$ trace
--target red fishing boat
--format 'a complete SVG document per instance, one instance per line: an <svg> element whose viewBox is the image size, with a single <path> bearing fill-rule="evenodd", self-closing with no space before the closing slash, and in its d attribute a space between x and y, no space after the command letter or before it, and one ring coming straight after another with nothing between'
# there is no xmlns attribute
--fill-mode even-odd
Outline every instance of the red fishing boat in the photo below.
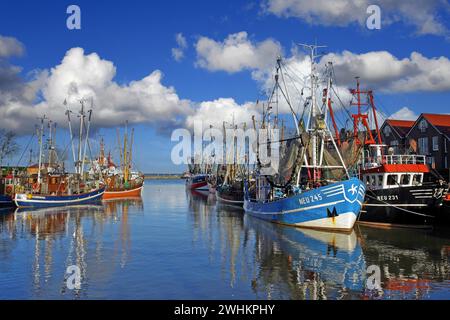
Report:
<svg viewBox="0 0 450 320"><path fill-rule="evenodd" d="M126 128L123 140L123 149L119 133L117 132L119 145L121 152L120 156L121 162L121 166L119 167L114 164L110 153L106 159L104 149L104 144L102 139L100 146L100 154L97 161L97 165L105 178L106 189L102 199L128 198L131 197L140 197L144 185L145 175L139 172L132 171L132 151L134 132L132 128L130 141L128 141L128 133Z"/></svg>

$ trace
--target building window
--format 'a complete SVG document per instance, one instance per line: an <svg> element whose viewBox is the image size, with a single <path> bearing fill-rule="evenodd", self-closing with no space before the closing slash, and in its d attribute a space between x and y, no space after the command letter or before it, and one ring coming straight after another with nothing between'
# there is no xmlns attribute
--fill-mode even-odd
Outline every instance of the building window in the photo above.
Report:
<svg viewBox="0 0 450 320"><path fill-rule="evenodd" d="M378 175L378 186L381 187L383 183L383 175Z"/></svg>
<svg viewBox="0 0 450 320"><path fill-rule="evenodd" d="M393 149L394 153L399 153L399 144L398 140L392 140L390 144L391 144L391 146Z"/></svg>
<svg viewBox="0 0 450 320"><path fill-rule="evenodd" d="M438 151L439 149L439 138L438 136L434 136L433 135L432 140L433 151Z"/></svg>
<svg viewBox="0 0 450 320"><path fill-rule="evenodd" d="M428 137L424 137L422 138L418 138L418 140L419 154L426 155L429 153L428 144Z"/></svg>
<svg viewBox="0 0 450 320"><path fill-rule="evenodd" d="M419 124L419 129L422 133L426 132L426 130L428 126L428 124L426 120L424 118Z"/></svg>
<svg viewBox="0 0 450 320"><path fill-rule="evenodd" d="M388 137L389 137L389 136L391 132L391 128L388 126L386 126L383 131L385 136Z"/></svg>
<svg viewBox="0 0 450 320"><path fill-rule="evenodd" d="M435 160L433 156L429 156L428 158L427 156L427 163L434 168Z"/></svg>
<svg viewBox="0 0 450 320"><path fill-rule="evenodd" d="M371 178L371 184L372 186L376 186L376 179L375 175L372 175Z"/></svg>

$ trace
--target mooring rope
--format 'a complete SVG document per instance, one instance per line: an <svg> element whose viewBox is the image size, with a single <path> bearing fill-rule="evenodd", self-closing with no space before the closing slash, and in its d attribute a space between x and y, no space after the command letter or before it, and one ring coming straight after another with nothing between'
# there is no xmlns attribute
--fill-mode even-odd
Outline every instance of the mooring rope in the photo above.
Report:
<svg viewBox="0 0 450 320"><path fill-rule="evenodd" d="M409 210L402 208L399 207L379 199L375 197L371 196L366 193L366 196L372 199L380 202L387 205L388 206L390 206L402 211L410 213L417 215L426 217L435 218L434 216L423 214ZM374 192L370 190L366 190L372 192L372 193Z"/></svg>

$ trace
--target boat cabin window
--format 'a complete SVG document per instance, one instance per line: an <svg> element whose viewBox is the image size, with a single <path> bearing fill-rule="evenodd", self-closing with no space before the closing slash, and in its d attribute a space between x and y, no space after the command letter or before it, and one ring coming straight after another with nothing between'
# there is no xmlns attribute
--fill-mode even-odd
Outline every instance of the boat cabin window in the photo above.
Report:
<svg viewBox="0 0 450 320"><path fill-rule="evenodd" d="M387 176L387 185L389 186L398 185L398 176L396 175L392 175L392 174Z"/></svg>
<svg viewBox="0 0 450 320"><path fill-rule="evenodd" d="M377 184L380 188L383 184L383 175L378 175L378 179L376 180L378 180L378 184Z"/></svg>
<svg viewBox="0 0 450 320"><path fill-rule="evenodd" d="M402 174L400 180L400 184L403 185L408 185L410 184L411 176L408 174Z"/></svg>
<svg viewBox="0 0 450 320"><path fill-rule="evenodd" d="M422 182L422 175L420 174L415 174L413 177L413 185L420 185Z"/></svg>

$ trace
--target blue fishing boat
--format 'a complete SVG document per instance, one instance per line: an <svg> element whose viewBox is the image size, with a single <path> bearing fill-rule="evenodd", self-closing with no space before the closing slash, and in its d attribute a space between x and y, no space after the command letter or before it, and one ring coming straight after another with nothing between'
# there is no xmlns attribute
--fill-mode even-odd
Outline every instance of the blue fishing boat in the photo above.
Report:
<svg viewBox="0 0 450 320"><path fill-rule="evenodd" d="M57 195L35 194L15 194L14 201L17 207L21 208L26 207L38 208L49 207L53 207L68 206L86 204L94 203L100 201L105 191L105 187L101 187L85 193L76 194L68 195Z"/></svg>
<svg viewBox="0 0 450 320"><path fill-rule="evenodd" d="M331 92L335 92L332 86L333 69L330 63L325 70L326 79L319 79L319 74L316 70L317 46L307 46L310 51L311 72L308 77L310 84L305 81L298 83L303 86L300 99L304 100L304 110L300 119L292 107L295 103L290 100L285 80L279 82L279 79L295 79L296 75L282 74L288 71L281 58L277 59L277 65L274 89L268 103L261 128L267 129L268 135L263 136L265 140L259 142L266 150L258 150L258 161L259 165L255 171L255 182L246 182L244 193L244 210L251 215L272 222L299 227L323 229L337 231L351 231L359 216L364 199L366 188L362 181L354 177L346 163L354 166L361 152L357 149L349 151L343 156L341 152L340 143L331 103ZM278 110L278 96L283 96L292 113L296 134L288 139L278 136L277 127L278 115L271 121L272 109ZM279 157L274 159L260 158L275 150L279 150ZM331 134L329 122L333 124L335 132ZM319 88L319 83L326 83L325 88ZM317 92L322 92L324 96L317 98ZM306 98L302 97L305 90L309 92Z"/></svg>
<svg viewBox="0 0 450 320"><path fill-rule="evenodd" d="M0 194L0 208L10 208L15 206L14 202L11 196L9 195L4 194Z"/></svg>
<svg viewBox="0 0 450 320"><path fill-rule="evenodd" d="M258 199L251 199L248 189L248 184L246 184L244 209L249 214L258 218L272 222L300 227L335 230L338 231L350 231L353 227L359 215L363 202L365 194L365 186L359 179L353 178L347 180L299 193L288 197L284 197L270 201L261 201Z"/></svg>

